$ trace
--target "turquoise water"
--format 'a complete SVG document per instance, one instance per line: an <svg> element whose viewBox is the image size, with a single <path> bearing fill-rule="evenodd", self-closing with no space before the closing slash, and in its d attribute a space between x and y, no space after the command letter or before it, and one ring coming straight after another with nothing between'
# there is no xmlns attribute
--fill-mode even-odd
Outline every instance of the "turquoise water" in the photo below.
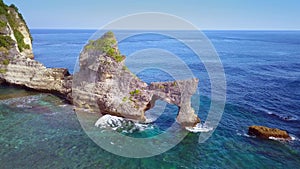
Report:
<svg viewBox="0 0 300 169"><path fill-rule="evenodd" d="M47 94L40 94L9 87L1 87L0 116L0 168L298 168L300 164L300 111L300 85L300 47L300 32L222 31L211 31L206 33L216 48L224 65L227 81L227 103L220 124L213 134L205 143L199 144L198 139L199 133L189 133L182 142L170 150L160 155L149 158L139 159L134 159L117 156L105 151L95 144L83 131L71 106L54 96ZM49 67L67 67L72 70L81 47L94 31L46 30L32 30L34 41L35 57ZM203 65L188 58L193 57L189 51L185 51L176 46L170 45L171 50L177 50L181 57L185 57L190 68L199 74L200 81L199 88L201 94L199 116L204 122L210 105L210 91L205 87L209 82ZM247 136L247 127L254 124L280 128L287 130L296 140L285 142L255 138ZM155 46L170 44L170 39L150 40L157 37L149 37L145 36L127 40L120 45L120 50L127 55L136 49L141 49L145 44ZM146 81L151 81L154 73L159 80L169 80L162 72L150 72L138 75ZM174 122L167 116L163 116L155 126L163 130L168 124ZM157 131L149 131L133 133L137 136L143 136ZM177 111L171 106L166 112L171 116ZM186 38L193 38L192 33L185 33ZM168 123L162 123L165 119Z"/></svg>
<svg viewBox="0 0 300 169"><path fill-rule="evenodd" d="M250 125L261 121L259 116L254 119L248 112L236 109L236 107L231 105L227 105L223 120L212 137L203 144L197 144L198 140L198 134L191 133L178 145L169 151L161 155L149 158L141 159L133 159L117 156L103 150L94 143L82 130L74 112L72 111L72 107L63 103L60 99L48 94L38 94L40 95L30 96L24 98L10 99L1 102L1 133L0 142L1 168L111 168L241 168L282 168L284 167L293 168L299 165L299 149L294 149L300 145L296 142L281 142L270 140L263 140L255 138L250 138L242 134L246 129L246 125ZM26 105L27 107L21 109L21 105ZM240 118L244 118L241 122Z"/></svg>

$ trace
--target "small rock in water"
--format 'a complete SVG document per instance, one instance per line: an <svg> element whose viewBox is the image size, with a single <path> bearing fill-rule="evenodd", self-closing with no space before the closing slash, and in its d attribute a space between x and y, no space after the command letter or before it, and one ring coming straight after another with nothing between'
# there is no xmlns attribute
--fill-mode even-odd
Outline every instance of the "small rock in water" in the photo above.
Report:
<svg viewBox="0 0 300 169"><path fill-rule="evenodd" d="M251 135L253 135L261 138L270 139L279 139L290 140L291 138L287 132L286 131L275 128L270 128L263 126L250 126L248 130L248 134Z"/></svg>

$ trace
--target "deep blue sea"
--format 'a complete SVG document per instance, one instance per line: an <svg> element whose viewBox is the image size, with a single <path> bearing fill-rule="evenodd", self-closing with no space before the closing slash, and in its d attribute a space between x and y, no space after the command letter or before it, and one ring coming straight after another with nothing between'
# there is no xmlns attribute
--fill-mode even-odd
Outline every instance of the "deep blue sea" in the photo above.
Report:
<svg viewBox="0 0 300 169"><path fill-rule="evenodd" d="M204 143L198 143L199 133L189 133L182 142L170 150L160 155L148 158L134 159L117 156L102 149L89 138L82 129L71 106L51 94L43 94L7 86L0 86L0 131L0 168L129 168L247 168L299 168L300 162L300 31L204 31L205 35L209 38L218 53L225 70L227 88L225 109L220 122L212 136ZM31 31L34 40L33 45L35 59L50 67L66 67L73 73L75 63L83 46L96 30L39 30L35 29ZM148 47L154 48L164 46L178 55L199 79L200 107L198 114L202 121L205 121L211 101L210 82L204 65L195 59L195 54L166 37L150 34L146 34L124 40L119 45L120 51L127 56L138 50ZM280 141L255 138L247 136L247 128L252 125L262 125L286 130L295 139L291 141ZM147 82L173 80L164 72L153 70L148 70L137 75ZM172 118L177 117L175 108L169 107L167 114L159 122L162 128L172 122ZM194 31L178 31L182 38L197 42L193 35Z"/></svg>

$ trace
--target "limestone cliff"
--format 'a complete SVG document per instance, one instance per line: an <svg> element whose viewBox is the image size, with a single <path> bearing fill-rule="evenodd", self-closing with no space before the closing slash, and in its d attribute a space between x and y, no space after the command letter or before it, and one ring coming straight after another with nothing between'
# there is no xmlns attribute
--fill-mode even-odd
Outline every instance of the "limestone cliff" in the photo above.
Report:
<svg viewBox="0 0 300 169"><path fill-rule="evenodd" d="M28 58L33 58L32 45L32 38L30 34L29 30L24 20L22 15L18 12L18 8L14 5L12 5L8 6L4 4L2 0L0 2L0 28L1 48L0 52L2 57L4 53L6 56L10 56L12 57L16 54L20 54Z"/></svg>
<svg viewBox="0 0 300 169"><path fill-rule="evenodd" d="M179 112L177 118L178 122L186 126L192 126L201 121L200 120L191 106L191 97L196 91L198 84L198 79L192 79L173 82L159 82L148 85L130 72L124 64L125 56L121 55L119 50L118 50L116 38L112 32L108 32L99 39L94 41L90 41L85 47L80 56L79 61L79 68L78 72L74 74L73 85L73 102L77 108L89 109L91 112L114 115L137 120L142 121L146 120L144 115L145 111L153 107L156 100L160 99L169 103L177 105L179 108Z"/></svg>
<svg viewBox="0 0 300 169"><path fill-rule="evenodd" d="M37 90L44 91L52 92L63 96L71 100L71 90L72 78L66 69L47 68L37 61L33 60L34 56L32 50L32 39L28 28L22 16L18 11L17 7L13 5L8 6L4 4L2 0L0 0L0 83L6 82L10 84L22 86Z"/></svg>

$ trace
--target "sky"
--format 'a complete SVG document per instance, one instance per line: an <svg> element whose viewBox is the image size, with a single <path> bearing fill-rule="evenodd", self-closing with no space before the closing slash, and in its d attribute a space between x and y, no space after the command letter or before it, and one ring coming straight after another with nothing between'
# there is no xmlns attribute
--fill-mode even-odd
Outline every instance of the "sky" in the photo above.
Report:
<svg viewBox="0 0 300 169"><path fill-rule="evenodd" d="M15 4L24 17L28 25L32 29L38 28L61 29L97 29L111 21L124 16L131 14L143 12L162 12L178 16L187 20L200 29L205 30L300 30L300 0L3 0L7 4Z"/></svg>

